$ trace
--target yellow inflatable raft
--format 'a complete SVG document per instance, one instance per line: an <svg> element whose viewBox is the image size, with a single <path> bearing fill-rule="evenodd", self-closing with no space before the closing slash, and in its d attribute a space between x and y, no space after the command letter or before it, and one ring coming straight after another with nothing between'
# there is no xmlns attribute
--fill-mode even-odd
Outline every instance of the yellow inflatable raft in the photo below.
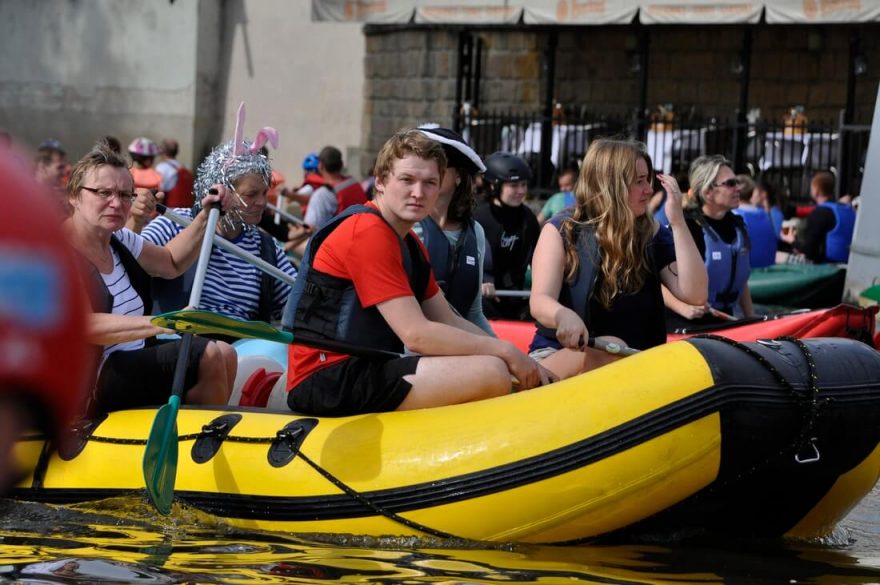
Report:
<svg viewBox="0 0 880 585"><path fill-rule="evenodd" d="M180 501L241 527L309 533L349 533L367 535L430 535L480 540L549 543L571 542L619 532L662 533L687 531L815 537L827 533L873 486L880 473L880 353L857 341L831 338L744 344L722 339L693 338L646 351L590 373L543 388L477 403L424 410L321 419L289 413L241 408L218 409L182 408L178 421L180 451L175 495ZM156 409L120 411L78 428L74 447L59 454L39 437L24 437L16 450L31 472L13 493L15 498L66 504L144 491L141 459Z"/></svg>

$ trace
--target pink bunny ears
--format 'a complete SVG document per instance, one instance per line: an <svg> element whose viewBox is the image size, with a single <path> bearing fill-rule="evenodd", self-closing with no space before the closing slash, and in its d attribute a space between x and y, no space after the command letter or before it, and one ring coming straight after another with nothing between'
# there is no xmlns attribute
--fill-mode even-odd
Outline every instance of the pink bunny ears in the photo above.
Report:
<svg viewBox="0 0 880 585"><path fill-rule="evenodd" d="M238 156L247 152L254 154L258 152L267 142L271 144L273 148L278 149L279 137L278 132L275 128L269 127L264 127L259 131L250 147L246 150L243 138L243 133L244 121L246 113L245 103L241 102L237 112L236 123L233 142L233 156Z"/></svg>

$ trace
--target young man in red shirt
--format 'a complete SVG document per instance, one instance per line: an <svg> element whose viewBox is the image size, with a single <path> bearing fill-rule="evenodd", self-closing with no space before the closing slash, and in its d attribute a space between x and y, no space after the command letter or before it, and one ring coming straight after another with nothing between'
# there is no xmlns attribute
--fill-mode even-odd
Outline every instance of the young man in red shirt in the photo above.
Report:
<svg viewBox="0 0 880 585"><path fill-rule="evenodd" d="M285 315L284 326L293 331L294 339L309 340L309 346L295 342L291 346L288 379L288 405L293 411L326 416L340 416L360 413L423 408L472 401L510 393L512 375L524 390L548 382L547 373L511 343L490 336L452 311L435 281L423 246L410 230L434 208L446 162L443 147L417 130L405 130L394 135L381 149L376 164L376 194L373 202L348 209L315 234L310 242ZM341 342L349 348L349 354L313 348L321 342ZM370 355L370 349L401 353L405 347L419 355L392 358Z"/></svg>

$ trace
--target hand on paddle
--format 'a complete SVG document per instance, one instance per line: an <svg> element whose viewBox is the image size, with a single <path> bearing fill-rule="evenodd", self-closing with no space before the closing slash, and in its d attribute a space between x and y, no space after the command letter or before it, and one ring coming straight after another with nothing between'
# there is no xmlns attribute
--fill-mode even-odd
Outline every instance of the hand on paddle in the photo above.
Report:
<svg viewBox="0 0 880 585"><path fill-rule="evenodd" d="M164 192L159 192L154 194L150 189L142 188L135 188L136 197L131 206L130 217L126 227L139 234L144 226L152 220L156 214L156 206L164 200Z"/></svg>
<svg viewBox="0 0 880 585"><path fill-rule="evenodd" d="M482 296L489 299L493 300L497 300L496 290L495 286L493 282L483 282L481 286L482 290Z"/></svg>
<svg viewBox="0 0 880 585"><path fill-rule="evenodd" d="M680 305L675 307L674 310L686 319L691 320L700 319L710 312L710 307L708 303L704 305L692 305L683 303Z"/></svg>
<svg viewBox="0 0 880 585"><path fill-rule="evenodd" d="M219 204L221 212L225 212L238 204L238 199L233 191L226 189L222 184L215 184L208 189L208 193L201 199L201 206L203 210L207 209L213 204Z"/></svg>
<svg viewBox="0 0 880 585"><path fill-rule="evenodd" d="M557 326L556 331L556 337L562 347L576 351L582 351L584 348L585 340L589 339L589 333L587 328L583 321L575 312L567 308L563 307L557 312L556 319Z"/></svg>

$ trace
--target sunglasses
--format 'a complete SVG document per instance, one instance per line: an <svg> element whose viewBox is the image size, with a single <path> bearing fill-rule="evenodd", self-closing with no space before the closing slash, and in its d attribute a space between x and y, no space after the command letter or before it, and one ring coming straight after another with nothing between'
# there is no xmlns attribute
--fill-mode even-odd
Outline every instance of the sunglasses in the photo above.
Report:
<svg viewBox="0 0 880 585"><path fill-rule="evenodd" d="M740 184L739 180L735 178L731 178L726 180L719 183L713 183L713 187L719 187L724 186L729 188L733 188Z"/></svg>

